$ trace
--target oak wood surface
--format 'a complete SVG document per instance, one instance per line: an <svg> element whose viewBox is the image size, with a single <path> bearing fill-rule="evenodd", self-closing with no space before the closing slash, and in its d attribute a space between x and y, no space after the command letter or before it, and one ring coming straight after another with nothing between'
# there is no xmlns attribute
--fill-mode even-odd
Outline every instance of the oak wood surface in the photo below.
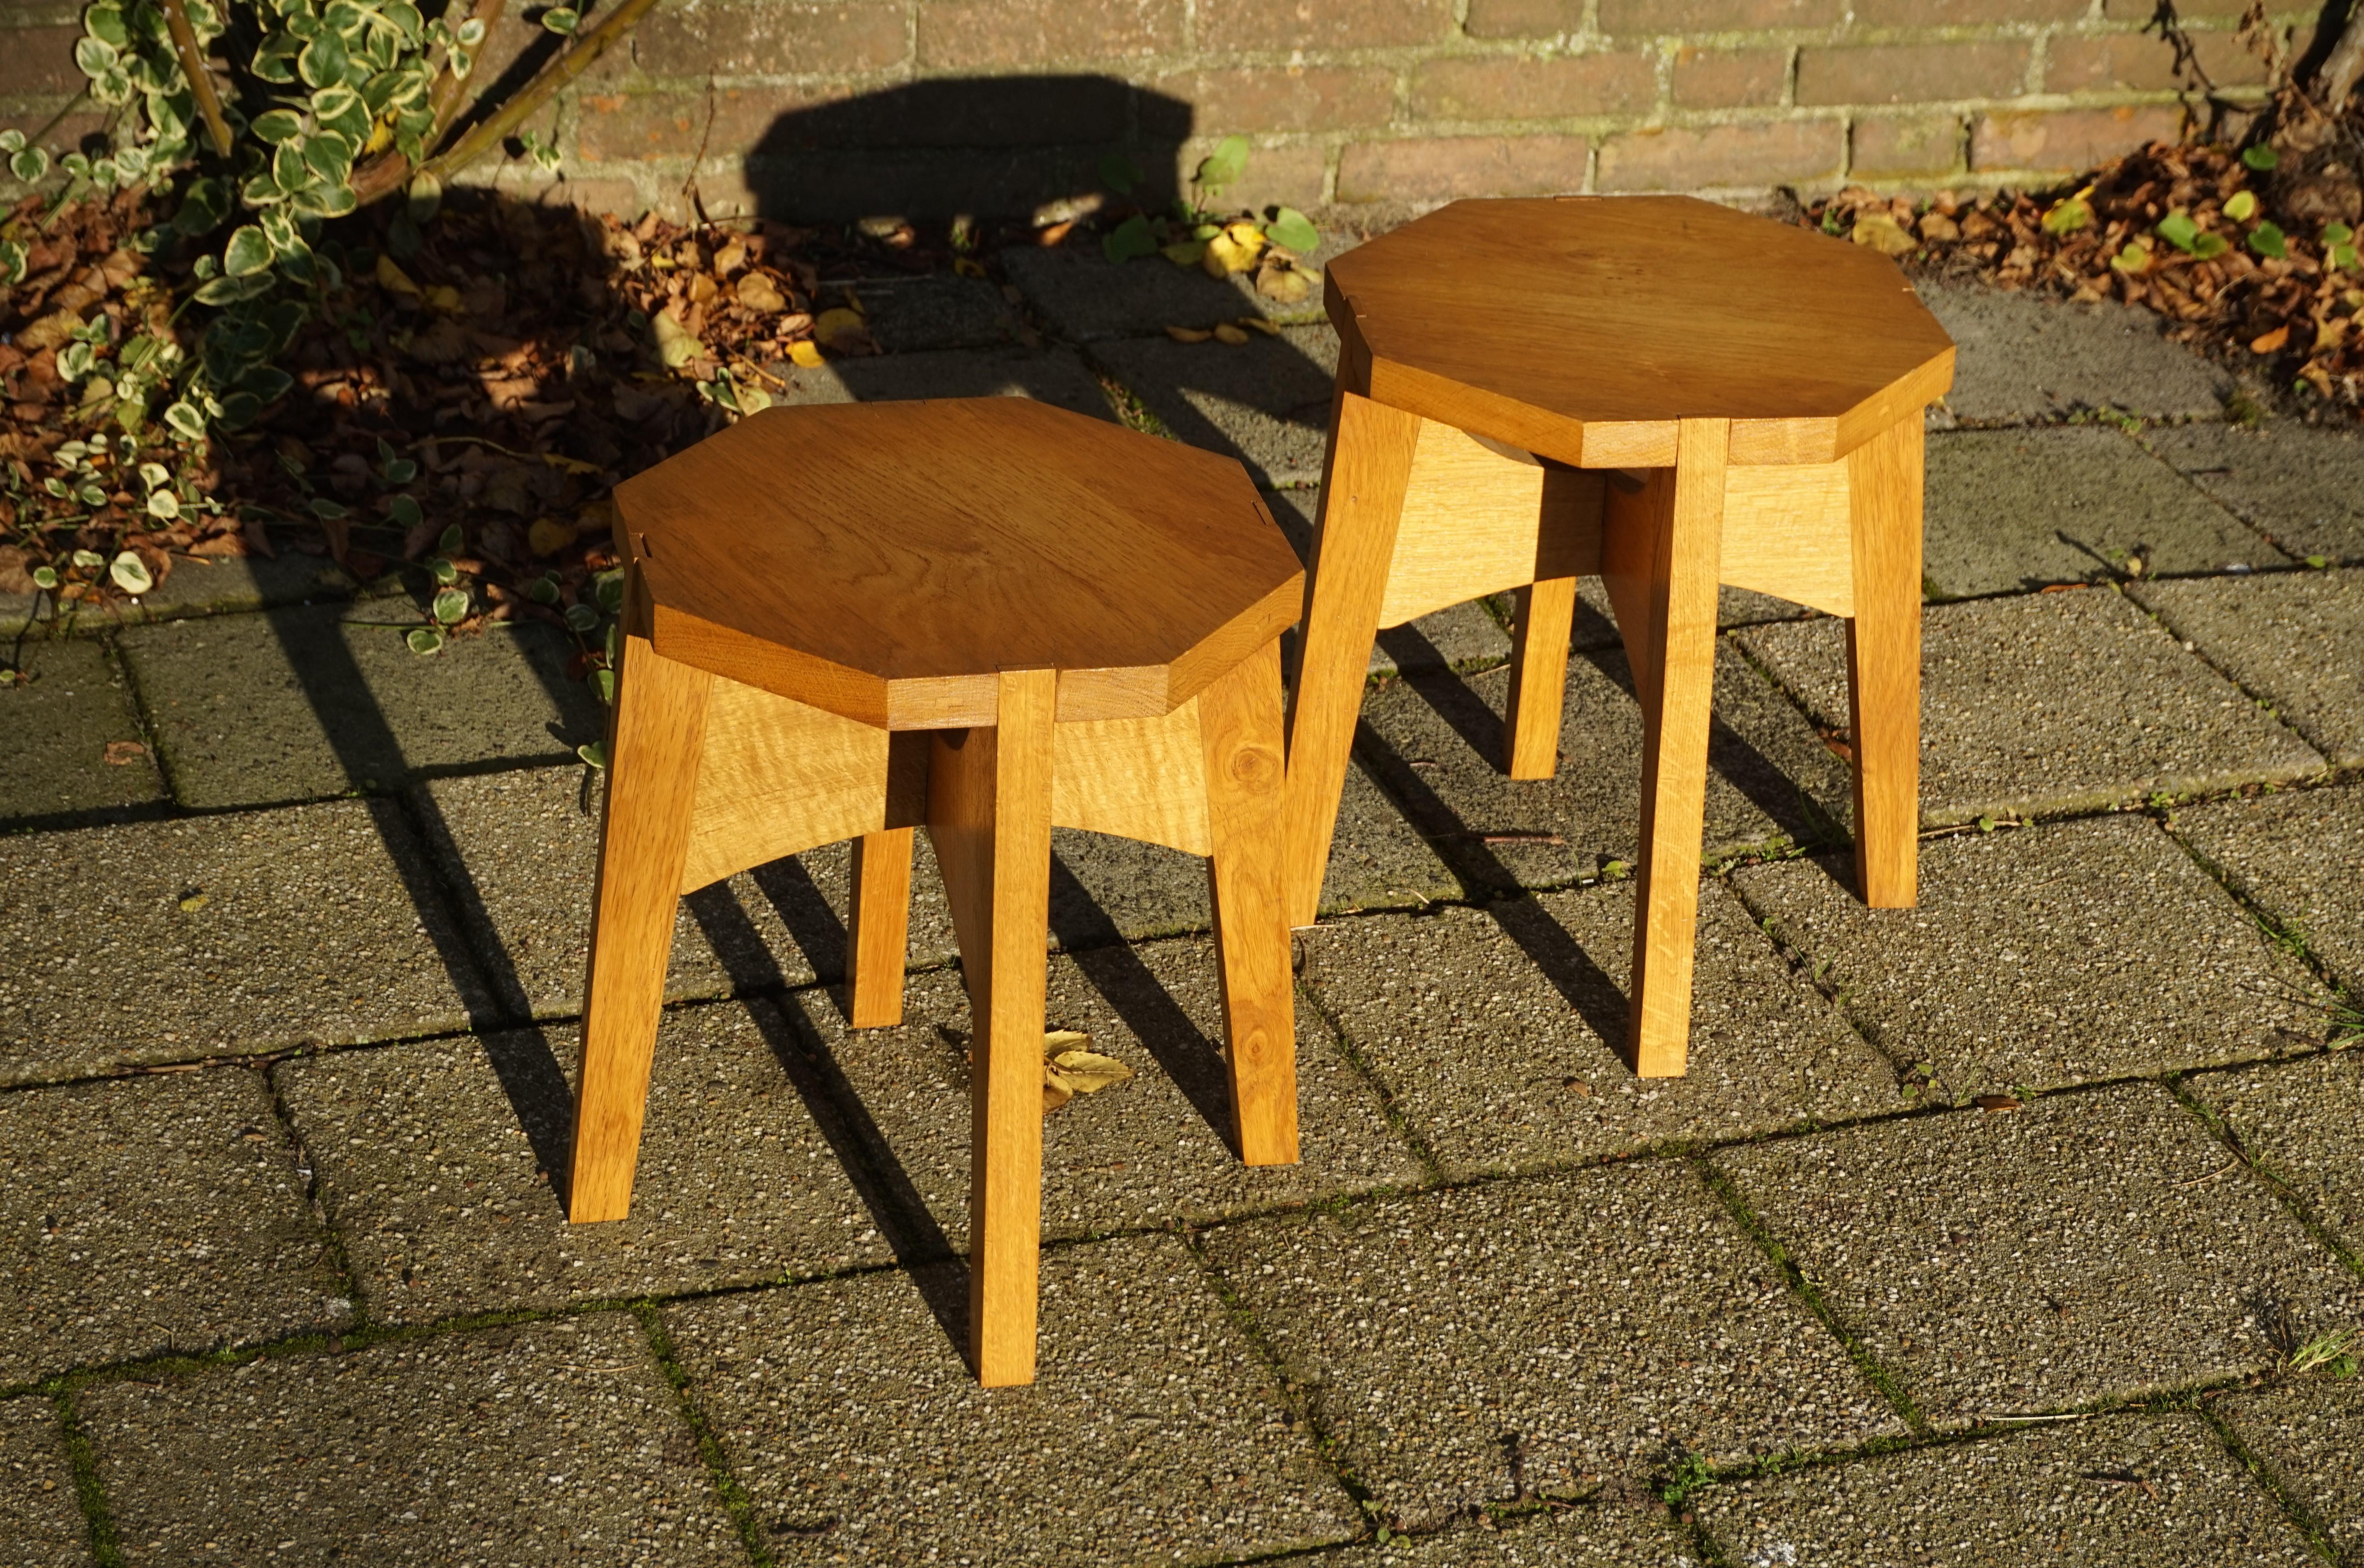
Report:
<svg viewBox="0 0 2364 1568"><path fill-rule="evenodd" d="M712 683L680 892L687 893L745 870L813 847L859 837L886 828L890 735L880 728L719 676Z"/></svg>
<svg viewBox="0 0 2364 1568"><path fill-rule="evenodd" d="M1598 571L1600 477L1542 462L1526 453L1478 439L1448 425L1422 421L1396 536L1377 625L1394 627L1451 605L1518 587L1537 578L1583 575Z"/></svg>
<svg viewBox="0 0 2364 1568"><path fill-rule="evenodd" d="M847 991L849 1023L855 1029L894 1027L902 1021L915 828L903 827L865 833L854 840L852 853L848 920Z"/></svg>
<svg viewBox="0 0 2364 1568"><path fill-rule="evenodd" d="M1848 459L1852 507L1854 603L1847 636L1855 772L1855 806L1858 889L1867 905L1876 907L1911 906L1916 900L1924 477L1924 428L1916 413L1856 450Z"/></svg>
<svg viewBox="0 0 2364 1568"><path fill-rule="evenodd" d="M1578 578L1570 575L1540 579L1516 592L1512 607L1513 644L1506 705L1504 772L1514 780L1546 780L1556 773L1567 661L1578 595Z"/></svg>
<svg viewBox="0 0 2364 1568"><path fill-rule="evenodd" d="M1850 459L1830 463L1728 468L1720 578L1724 584L1760 592L1843 617L1853 613L1855 582L1848 478Z"/></svg>
<svg viewBox="0 0 2364 1568"><path fill-rule="evenodd" d="M1162 717L1059 723L1055 731L1052 818L1054 826L1094 831L1154 843L1202 857L1210 851L1208 782L1200 738L1201 693Z"/></svg>

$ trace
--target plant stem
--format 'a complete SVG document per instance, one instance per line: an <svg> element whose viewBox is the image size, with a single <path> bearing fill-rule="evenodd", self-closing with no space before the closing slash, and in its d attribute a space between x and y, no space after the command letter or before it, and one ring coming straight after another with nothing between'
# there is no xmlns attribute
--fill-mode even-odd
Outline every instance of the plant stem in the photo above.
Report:
<svg viewBox="0 0 2364 1568"><path fill-rule="evenodd" d="M496 113L474 127L452 148L430 158L421 168L448 184L451 176L507 139L562 88L594 64L611 46L623 38L652 7L655 0L625 0L624 4L576 40Z"/></svg>
<svg viewBox="0 0 2364 1568"><path fill-rule="evenodd" d="M439 74L430 92L429 106L434 123L425 143L430 154L440 145L460 108L463 98L463 79L450 70L448 61L439 66ZM485 41L488 40L505 8L505 0L477 0L470 19L483 22L485 29Z"/></svg>
<svg viewBox="0 0 2364 1568"><path fill-rule="evenodd" d="M232 152L232 139L215 83L206 67L184 0L162 0L172 40L184 72L190 84L217 155L228 158Z"/></svg>

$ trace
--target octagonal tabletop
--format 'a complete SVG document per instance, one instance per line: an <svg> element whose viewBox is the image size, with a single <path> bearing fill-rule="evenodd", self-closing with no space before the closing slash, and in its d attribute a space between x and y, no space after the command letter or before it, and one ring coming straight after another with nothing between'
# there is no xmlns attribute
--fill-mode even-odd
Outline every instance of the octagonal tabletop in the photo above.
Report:
<svg viewBox="0 0 2364 1568"><path fill-rule="evenodd" d="M1952 381L1954 346L1890 259L1868 248L1690 197L1566 197L1457 202L1337 257L1327 269L1326 305L1353 360L1366 354L1371 398L1580 467L1671 466L1679 419L1730 418L1733 462L1828 462L1944 394Z"/></svg>
<svg viewBox="0 0 2364 1568"><path fill-rule="evenodd" d="M1162 717L1296 620L1303 573L1245 472L1236 462L1018 396L777 408L757 414L623 484L615 493L619 540L643 584L635 624L664 656L882 728L917 729L994 723L999 670L1057 668L1060 719Z"/></svg>

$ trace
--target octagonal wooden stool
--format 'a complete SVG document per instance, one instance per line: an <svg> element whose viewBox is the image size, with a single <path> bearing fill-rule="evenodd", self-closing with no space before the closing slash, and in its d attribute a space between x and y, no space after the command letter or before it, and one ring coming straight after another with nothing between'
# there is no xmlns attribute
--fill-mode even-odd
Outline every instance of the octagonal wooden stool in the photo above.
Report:
<svg viewBox="0 0 2364 1568"><path fill-rule="evenodd" d="M1290 710L1286 879L1293 920L1312 921L1375 631L1480 595L1516 592L1504 768L1515 779L1553 776L1578 576L1602 576L1629 655L1645 722L1638 896L1627 1056L1641 1076L1679 1075L1685 1069L1719 586L1730 583L1848 618L1858 885L1871 906L1910 906L1915 894L1924 406L1950 386L1955 350L1890 260L1874 251L1690 198L1578 198L1459 202L1344 254L1328 267L1325 304L1342 340L1323 498L1306 602L1303 652Z"/></svg>
<svg viewBox="0 0 2364 1568"><path fill-rule="evenodd" d="M741 871L818 845L855 839L848 994L855 1028L899 1023L914 828L929 830L948 895L972 1008L971 1352L984 1384L1029 1383L1034 1364L1050 829L1064 825L1160 843L1209 859L1238 1151L1253 1165L1297 1159L1291 976L1278 844L1284 773L1278 634L1297 617L1303 590L1299 563L1238 463L1015 397L786 409L759 413L618 488L615 527L630 573L592 936L569 1206L574 1222L622 1218L628 1209L677 897Z"/></svg>

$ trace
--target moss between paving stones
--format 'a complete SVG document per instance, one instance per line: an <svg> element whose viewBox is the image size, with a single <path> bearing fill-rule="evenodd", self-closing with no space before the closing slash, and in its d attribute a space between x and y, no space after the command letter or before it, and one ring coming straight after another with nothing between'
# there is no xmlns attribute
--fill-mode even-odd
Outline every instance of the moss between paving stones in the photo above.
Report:
<svg viewBox="0 0 2364 1568"><path fill-rule="evenodd" d="M1306 1217L1249 1222L1210 1232L1205 1245L1354 1473L1388 1516L1415 1529L1481 1503L1578 1493L1609 1477L1666 1474L1694 1452L1723 1464L1903 1434L1901 1423L1691 1169L1677 1162L1655 1162L1377 1201Z"/></svg>
<svg viewBox="0 0 2364 1568"><path fill-rule="evenodd" d="M1538 1515L1478 1522L1430 1535L1399 1536L1387 1543L1351 1548L1312 1559L1325 1568L1696 1568L1695 1547L1686 1531L1666 1520L1664 1507L1616 1499L1552 1509Z"/></svg>
<svg viewBox="0 0 2364 1568"><path fill-rule="evenodd" d="M2230 564L2280 565L2284 558L2251 530L2112 426L2085 426L2046 429L1935 434L1927 439L1925 580L1948 597L2023 591L2051 584L2105 580L2126 573L2130 557L2140 551L2143 573L2174 574L2221 571Z"/></svg>
<svg viewBox="0 0 2364 1568"><path fill-rule="evenodd" d="M0 1386L22 1385L76 1367L255 1342L352 1322L352 1305L307 1206L297 1153L285 1143L259 1073L229 1068L0 1095L0 1235L6 1238L0 1294Z"/></svg>
<svg viewBox="0 0 2364 1568"><path fill-rule="evenodd" d="M10 825L121 819L162 805L165 791L153 757L144 740L127 686L102 643L89 639L29 640L20 651L18 671L30 681L0 687L0 729L8 739L0 748L0 821Z"/></svg>
<svg viewBox="0 0 2364 1568"><path fill-rule="evenodd" d="M2336 971L2351 992L2364 995L2364 789L2352 784L2342 788L2270 795L2177 811L2170 821L2173 831L2286 930L2297 934L2315 958Z"/></svg>
<svg viewBox="0 0 2364 1568"><path fill-rule="evenodd" d="M1115 419L1105 388L1073 350L1033 351L1005 350L997 351L949 351L842 359L813 368L780 366L776 373L787 384L772 392L776 401L790 406L931 397L1021 395L1101 419Z"/></svg>
<svg viewBox="0 0 2364 1568"><path fill-rule="evenodd" d="M2271 703L2280 717L2335 763L2347 768L2364 763L2364 572L2306 572L2142 584L2133 595L2246 690Z"/></svg>
<svg viewBox="0 0 2364 1568"><path fill-rule="evenodd" d="M0 884L15 891L0 907L0 947L11 959L0 974L0 1082L36 1082L209 1056L392 1038L458 1029L490 1013L490 1001L399 810L392 802L344 801L285 810L0 837Z"/></svg>
<svg viewBox="0 0 2364 1568"><path fill-rule="evenodd" d="M2277 1363L2282 1340L2364 1324L2364 1284L2324 1252L2268 1192L2161 1087L2145 1083L2038 1100L2015 1112L1970 1111L1875 1124L1712 1154L1834 1315L1938 1427L2136 1397L2238 1375Z"/></svg>
<svg viewBox="0 0 2364 1568"><path fill-rule="evenodd" d="M1957 373L1945 405L1960 420L1979 424L2049 423L2086 408L2114 407L2154 417L2217 419L2233 379L2197 353L2164 339L2160 317L2111 302L2085 307L1979 285L1923 281L1917 292L1959 347Z"/></svg>
<svg viewBox="0 0 2364 1568"><path fill-rule="evenodd" d="M640 1326L623 1315L598 1316L396 1341L350 1354L271 1358L212 1373L88 1388L77 1400L120 1540L130 1562L356 1562L416 1563L744 1562L743 1549Z"/></svg>
<svg viewBox="0 0 2364 1568"><path fill-rule="evenodd" d="M1244 345L1180 343L1163 337L1097 344L1093 355L1139 398L1143 407L1180 440L1242 461L1259 484L1269 488L1317 484L1321 475L1338 341L1333 328L1324 324L1283 328L1275 338L1255 334Z"/></svg>
<svg viewBox="0 0 2364 1568"><path fill-rule="evenodd" d="M2314 1565L2304 1538L2196 1416L2116 1417L1789 1473L1705 1490L1693 1499L1700 1517L1729 1562L1744 1563L1991 1563L2071 1561L2086 1568L2216 1568L2224 1563Z"/></svg>
<svg viewBox="0 0 2364 1568"><path fill-rule="evenodd" d="M1742 868L1732 879L1741 896L1837 991L1850 1017L1898 1062L1928 1065L1935 1095L1955 1099L2286 1054L2320 1045L2325 1035L2325 997L2298 962L2275 946L2236 904L2147 817L2116 817L1987 835L1962 835L1923 843L1916 908L1869 910L1854 895L1852 865L1834 857Z"/></svg>
<svg viewBox="0 0 2364 1568"><path fill-rule="evenodd" d="M1721 883L1702 885L1689 1069L1679 1079L1637 1080L1622 1059L1634 911L1630 884L1411 918L1377 917L1322 927L1309 941L1304 980L1449 1179L1621 1154L1666 1140L1727 1140L1902 1106L1895 1069L1855 1034L1819 992L1789 973L1764 935Z"/></svg>
<svg viewBox="0 0 2364 1568"><path fill-rule="evenodd" d="M2190 1091L2221 1116L2245 1152L2299 1194L2319 1222L2356 1258L2364 1259L2364 1051L2349 1050L2281 1065L2199 1075L2188 1082Z"/></svg>
<svg viewBox="0 0 2364 1568"><path fill-rule="evenodd" d="M2259 1461L2269 1477L2324 1534L2347 1568L2364 1563L2364 1472L2359 1472L2358 1456L2364 1451L2364 1379L2351 1377L2343 1381L2306 1377L2227 1395L2215 1402L2215 1411L2247 1451Z"/></svg>
<svg viewBox="0 0 2364 1568"><path fill-rule="evenodd" d="M75 1482L61 1432L56 1404L48 1396L28 1396L0 1403L0 1542L5 1542L10 1568L88 1568L95 1562L89 1547L89 1529L78 1503Z"/></svg>
<svg viewBox="0 0 2364 1568"><path fill-rule="evenodd" d="M965 1275L957 1265L911 1274L898 1271L669 1307L666 1325L733 1473L747 1488L777 1563L931 1563L952 1551L984 1561L1097 1566L1112 1561L1231 1558L1343 1540L1359 1531L1362 1519L1179 1238L1145 1237L1051 1250L1043 1260L1038 1383L1028 1388L980 1389L953 1342L965 1333Z"/></svg>
<svg viewBox="0 0 2364 1568"><path fill-rule="evenodd" d="M1642 718L1622 651L1572 656L1568 665L1556 776L1544 781L1511 781L1500 769L1509 671L1411 676L1367 695L1359 745L1378 778L1403 802L1411 821L1474 881L1499 889L1561 884L1597 873L1606 859L1634 860L1638 849ZM1840 812L1850 788L1845 770L1789 704L1730 645L1719 643L1704 841L1709 857L1823 837L1818 824Z"/></svg>
<svg viewBox="0 0 2364 1568"><path fill-rule="evenodd" d="M1924 824L1937 827L1993 816L2100 810L2162 792L2181 795L2302 777L2321 771L2324 760L2113 589L2097 588L1929 607L1924 620L1921 803ZM1851 725L1842 623L1825 620L1751 628L1737 636L1823 727L1842 731Z"/></svg>
<svg viewBox="0 0 2364 1568"><path fill-rule="evenodd" d="M2276 419L2256 428L2213 423L2174 427L2147 431L2143 439L2168 462L2295 558L2321 556L2334 562L2364 564L2364 441L2357 434Z"/></svg>
<svg viewBox="0 0 2364 1568"><path fill-rule="evenodd" d="M561 1203L580 1035L571 1027L309 1058L280 1064L274 1074L293 1125L318 1173L321 1200L340 1236L371 1320L411 1324L468 1314L735 1286L893 1261L894 1210L858 1164L825 1082L777 1008L760 1001L671 1011L661 1025L630 1219L570 1227Z"/></svg>

